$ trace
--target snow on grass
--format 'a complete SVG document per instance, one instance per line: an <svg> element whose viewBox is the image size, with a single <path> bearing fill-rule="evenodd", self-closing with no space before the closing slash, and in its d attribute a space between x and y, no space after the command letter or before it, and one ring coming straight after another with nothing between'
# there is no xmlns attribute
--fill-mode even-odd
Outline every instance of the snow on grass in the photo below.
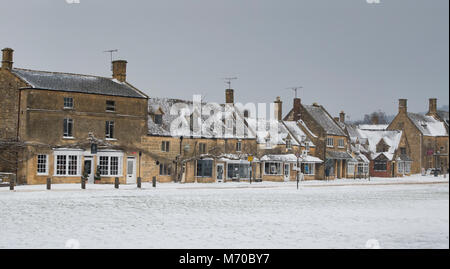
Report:
<svg viewBox="0 0 450 269"><path fill-rule="evenodd" d="M76 239L82 248L365 248L367 241L373 239L378 240L382 248L449 248L449 192L448 179L429 177L414 176L401 179L390 179L372 178L370 182L366 180L341 180L326 182L313 181L302 182L300 190L296 190L296 183L261 183L191 184L158 184L156 189L145 183L141 191L127 184L116 191L112 185L87 185L88 190L81 191L78 185L53 185L53 191L46 191L44 186L17 186L15 193L0 187L0 206L2 210L0 217L0 248L64 248L69 239Z"/></svg>

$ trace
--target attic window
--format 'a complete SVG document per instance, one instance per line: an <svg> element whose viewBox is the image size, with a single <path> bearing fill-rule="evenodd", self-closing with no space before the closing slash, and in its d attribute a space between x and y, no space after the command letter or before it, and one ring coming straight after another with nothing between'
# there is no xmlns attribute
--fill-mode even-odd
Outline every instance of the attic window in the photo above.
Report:
<svg viewBox="0 0 450 269"><path fill-rule="evenodd" d="M163 119L162 115L158 114L160 115L156 115L155 114L154 119L155 124L161 125L163 123Z"/></svg>

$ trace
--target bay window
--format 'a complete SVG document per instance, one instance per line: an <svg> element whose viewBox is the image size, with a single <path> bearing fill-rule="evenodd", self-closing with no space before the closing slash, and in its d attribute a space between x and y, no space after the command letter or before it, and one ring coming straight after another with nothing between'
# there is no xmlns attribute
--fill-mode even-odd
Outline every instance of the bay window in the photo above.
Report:
<svg viewBox="0 0 450 269"><path fill-rule="evenodd" d="M211 160L198 160L197 163L197 167L196 176L199 177L212 177L213 163L213 161Z"/></svg>
<svg viewBox="0 0 450 269"><path fill-rule="evenodd" d="M281 163L277 162L265 162L265 164L264 171L265 175L282 175L282 167Z"/></svg>

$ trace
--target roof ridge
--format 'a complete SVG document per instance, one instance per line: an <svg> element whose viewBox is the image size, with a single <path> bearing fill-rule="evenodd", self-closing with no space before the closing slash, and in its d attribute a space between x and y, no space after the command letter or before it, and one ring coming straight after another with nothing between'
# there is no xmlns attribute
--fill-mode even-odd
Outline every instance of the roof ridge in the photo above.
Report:
<svg viewBox="0 0 450 269"><path fill-rule="evenodd" d="M38 72L52 74L71 75L82 76L87 77L91 77L107 79L111 81L115 79L111 77L107 77L96 75L91 75L75 73L63 72L52 71L38 70L32 69L20 68L14 67L13 70L29 71L34 72Z"/></svg>

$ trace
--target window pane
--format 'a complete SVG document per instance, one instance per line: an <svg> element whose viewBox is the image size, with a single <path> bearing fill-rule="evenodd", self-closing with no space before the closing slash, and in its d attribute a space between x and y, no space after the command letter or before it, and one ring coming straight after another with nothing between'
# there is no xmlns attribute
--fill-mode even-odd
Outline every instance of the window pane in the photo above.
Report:
<svg viewBox="0 0 450 269"><path fill-rule="evenodd" d="M57 175L66 175L66 166L67 162L66 157L65 155L58 155L57 158Z"/></svg>
<svg viewBox="0 0 450 269"><path fill-rule="evenodd" d="M78 156L69 156L68 171L68 175L77 175L77 164Z"/></svg>
<svg viewBox="0 0 450 269"><path fill-rule="evenodd" d="M40 174L46 174L47 172L47 155L38 155L37 164L37 173Z"/></svg>
<svg viewBox="0 0 450 269"><path fill-rule="evenodd" d="M118 175L119 167L119 158L117 157L111 157L111 158L110 175L114 175L112 176Z"/></svg>
<svg viewBox="0 0 450 269"><path fill-rule="evenodd" d="M108 171L109 159L107 156L101 156L99 159L99 163L98 168L100 172L100 176L101 175L105 176L108 175Z"/></svg>

